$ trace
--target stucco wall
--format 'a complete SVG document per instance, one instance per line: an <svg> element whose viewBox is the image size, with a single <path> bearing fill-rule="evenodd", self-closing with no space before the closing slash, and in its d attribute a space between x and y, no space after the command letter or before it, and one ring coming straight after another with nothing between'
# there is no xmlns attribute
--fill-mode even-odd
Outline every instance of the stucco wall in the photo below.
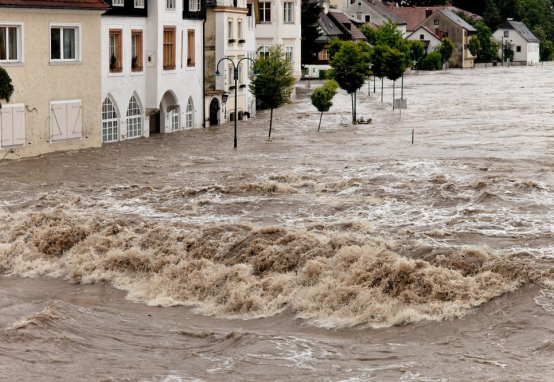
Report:
<svg viewBox="0 0 554 382"><path fill-rule="evenodd" d="M493 33L493 38L499 42L508 41L513 45L514 53L514 62L524 62L531 66L540 62L540 58L539 43L528 43L515 29L499 29ZM505 30L509 33L509 36L503 38ZM517 52L517 47L521 46L521 52ZM502 52L499 48L499 57L502 57Z"/></svg>
<svg viewBox="0 0 554 382"><path fill-rule="evenodd" d="M17 66L3 66L11 77L15 90L10 103L24 103L28 110L25 114L25 147L13 149L17 154L9 154L5 158L13 158L36 155L49 152L101 146L101 90L100 71L101 43L100 33L101 29L100 12L83 11L74 13L39 10L20 12L3 9L0 18L0 22L22 22L24 30L24 48L25 62ZM82 116L83 132L81 140L51 143L50 108L50 101L76 100L82 100ZM50 63L50 23L60 23L81 24L80 35L82 58L81 63L63 64ZM0 149L0 155L4 157L6 149Z"/></svg>

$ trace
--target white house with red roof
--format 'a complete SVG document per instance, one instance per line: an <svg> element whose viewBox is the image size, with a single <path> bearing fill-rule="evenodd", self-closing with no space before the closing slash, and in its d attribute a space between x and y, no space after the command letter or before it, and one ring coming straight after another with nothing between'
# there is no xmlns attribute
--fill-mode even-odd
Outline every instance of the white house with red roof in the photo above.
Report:
<svg viewBox="0 0 554 382"><path fill-rule="evenodd" d="M434 51L436 47L440 45L442 41L439 36L436 35L431 29L426 26L419 26L411 33L405 38L409 40L420 41L424 44L426 49L425 53L428 54Z"/></svg>

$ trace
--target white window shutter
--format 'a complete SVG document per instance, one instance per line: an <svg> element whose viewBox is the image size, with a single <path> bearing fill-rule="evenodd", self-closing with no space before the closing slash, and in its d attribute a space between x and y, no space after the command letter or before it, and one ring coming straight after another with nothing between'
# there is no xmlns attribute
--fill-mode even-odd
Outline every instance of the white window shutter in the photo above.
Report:
<svg viewBox="0 0 554 382"><path fill-rule="evenodd" d="M68 139L82 139L82 105L81 101L73 101L67 103L67 131Z"/></svg>
<svg viewBox="0 0 554 382"><path fill-rule="evenodd" d="M25 110L24 106L13 107L13 146L25 146Z"/></svg>
<svg viewBox="0 0 554 382"><path fill-rule="evenodd" d="M64 140L66 140L68 135L67 132L67 103L51 103L51 134L53 142Z"/></svg>
<svg viewBox="0 0 554 382"><path fill-rule="evenodd" d="M1 119L1 138L0 147L8 147L13 146L13 108L4 106L0 111Z"/></svg>

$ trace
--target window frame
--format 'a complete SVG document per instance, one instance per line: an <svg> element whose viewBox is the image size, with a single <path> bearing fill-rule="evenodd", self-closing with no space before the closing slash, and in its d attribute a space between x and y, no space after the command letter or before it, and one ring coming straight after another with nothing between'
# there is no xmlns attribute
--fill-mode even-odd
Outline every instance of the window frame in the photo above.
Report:
<svg viewBox="0 0 554 382"><path fill-rule="evenodd" d="M201 0L188 0L189 4L188 5L189 12L197 12L201 11Z"/></svg>
<svg viewBox="0 0 554 382"><path fill-rule="evenodd" d="M142 137L144 128L144 121L141 106L135 94L133 94L129 101L127 106L126 119L127 130L126 131L127 135L127 139L131 139L138 138ZM129 126L133 126L132 130L133 134L132 137L129 133ZM138 114L129 114L131 110L135 111L138 110ZM133 98L136 106L131 109ZM129 123L132 122L132 124Z"/></svg>
<svg viewBox="0 0 554 382"><path fill-rule="evenodd" d="M144 29L132 29L131 32L131 72L138 73L142 73L144 70ZM140 37L137 58L137 66L133 67L133 61L134 55L133 57L134 40L136 36Z"/></svg>
<svg viewBox="0 0 554 382"><path fill-rule="evenodd" d="M164 25L162 35L162 67L164 71L172 71L176 70L177 66L176 57L177 33L177 27L174 25ZM166 65L166 47L165 34L167 32L172 31L173 38L172 47L172 55L173 59L172 61L172 65Z"/></svg>
<svg viewBox="0 0 554 382"><path fill-rule="evenodd" d="M102 104L102 116L101 114L102 122L102 143L106 143L117 142L119 139L119 117L113 100L109 96L105 98ZM109 129L105 126L109 123L112 123L111 129L113 134L104 133ZM104 115L107 115L108 113L115 114L115 119L112 114L109 118L104 119ZM111 106L112 110L104 110L109 106ZM114 138L109 140L105 140L105 137L109 137ZM106 103L109 101L109 104Z"/></svg>
<svg viewBox="0 0 554 382"><path fill-rule="evenodd" d="M170 113L170 121L171 129L169 129L173 132L179 131L180 129L180 113L179 108L175 108L177 109L173 109Z"/></svg>
<svg viewBox="0 0 554 382"><path fill-rule="evenodd" d="M123 30L119 28L110 28L109 31L108 57L109 69L109 73L121 73L123 70ZM113 48L116 54L116 63L114 68L111 67L112 47L112 36L114 36L114 41L117 45Z"/></svg>
<svg viewBox="0 0 554 382"><path fill-rule="evenodd" d="M185 119L185 129L192 129L194 126L194 103L192 99L192 97L189 97L186 108ZM190 112L189 110L189 106L191 106ZM190 126L189 123L189 116L190 118Z"/></svg>
<svg viewBox="0 0 554 382"><path fill-rule="evenodd" d="M294 46L290 45L286 45L285 48L285 58L288 59L290 54L290 62L293 63L294 63ZM290 53L289 51L290 49Z"/></svg>
<svg viewBox="0 0 554 382"><path fill-rule="evenodd" d="M438 20L434 20L434 26L439 26L440 25L440 21Z"/></svg>
<svg viewBox="0 0 554 382"><path fill-rule="evenodd" d="M112 6L115 7L124 7L124 0L112 0Z"/></svg>
<svg viewBox="0 0 554 382"><path fill-rule="evenodd" d="M145 1L147 0L134 0L134 8L139 9L144 9L145 7Z"/></svg>
<svg viewBox="0 0 554 382"><path fill-rule="evenodd" d="M165 10L168 11L172 12L177 10L177 1L175 0L165 0Z"/></svg>
<svg viewBox="0 0 554 382"><path fill-rule="evenodd" d="M504 31L504 38L509 38L509 31Z"/></svg>
<svg viewBox="0 0 554 382"><path fill-rule="evenodd" d="M259 2L259 19L261 24L271 24L272 22L272 15L271 2L269 1L261 1L263 2ZM266 12L268 12L269 16L269 20L266 19ZM268 5L268 7L265 6Z"/></svg>
<svg viewBox="0 0 554 382"><path fill-rule="evenodd" d="M49 40L49 58L50 64L77 64L82 62L82 23L50 23L49 28L50 35ZM76 31L75 42L75 59L64 59L66 58L54 59L52 57L52 29L60 29L60 56L63 57L63 30L68 29L73 29Z"/></svg>
<svg viewBox="0 0 554 382"><path fill-rule="evenodd" d="M264 58L268 58L270 53L270 46L268 45L263 45L259 46L256 53L257 53L258 57L263 54L264 56Z"/></svg>
<svg viewBox="0 0 554 382"><path fill-rule="evenodd" d="M294 2L291 2L287 1L283 3L283 20L284 24L294 24ZM287 14L290 18L290 20L287 20ZM290 8L291 9L287 9L287 4Z"/></svg>
<svg viewBox="0 0 554 382"><path fill-rule="evenodd" d="M4 60L0 60L1 66L7 66L20 65L25 62L24 37L24 22L0 22L0 28L8 28L5 30L9 30L9 28L16 28L16 39L17 59L13 60L8 59ZM6 57L8 57L9 47L8 41L6 41Z"/></svg>
<svg viewBox="0 0 554 382"><path fill-rule="evenodd" d="M194 29L187 29L187 68L195 68L196 66L196 30ZM192 34L192 38L191 40L191 36ZM192 57L191 55L192 52Z"/></svg>
<svg viewBox="0 0 554 382"><path fill-rule="evenodd" d="M371 23L371 14L364 14L364 23Z"/></svg>

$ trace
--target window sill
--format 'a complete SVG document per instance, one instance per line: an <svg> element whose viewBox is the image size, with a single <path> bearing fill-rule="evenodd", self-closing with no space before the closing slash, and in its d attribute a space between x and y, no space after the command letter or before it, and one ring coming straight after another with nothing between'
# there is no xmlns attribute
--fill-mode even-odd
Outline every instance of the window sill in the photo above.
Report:
<svg viewBox="0 0 554 382"><path fill-rule="evenodd" d="M131 68L131 70L133 73L142 73L144 71L144 67L135 67Z"/></svg>
<svg viewBox="0 0 554 382"><path fill-rule="evenodd" d="M171 74L176 74L177 72L177 70L175 69L166 69L164 68L162 72L162 75Z"/></svg>
<svg viewBox="0 0 554 382"><path fill-rule="evenodd" d="M244 39L239 39L238 42L239 44L243 44L247 41Z"/></svg>
<svg viewBox="0 0 554 382"><path fill-rule="evenodd" d="M124 75L124 73L122 72L111 72L111 70L108 74L108 77L123 77Z"/></svg>
<svg viewBox="0 0 554 382"><path fill-rule="evenodd" d="M114 68L109 70L111 74L112 73L122 73L123 71L123 69L121 68Z"/></svg>
<svg viewBox="0 0 554 382"><path fill-rule="evenodd" d="M285 25L292 25L296 23L293 22L284 22Z"/></svg>
<svg viewBox="0 0 554 382"><path fill-rule="evenodd" d="M5 67L15 67L24 66L24 62L12 62L0 61L0 66Z"/></svg>
<svg viewBox="0 0 554 382"><path fill-rule="evenodd" d="M142 76L144 75L144 71L131 71L130 76Z"/></svg>
<svg viewBox="0 0 554 382"><path fill-rule="evenodd" d="M84 63L81 61L51 61L50 60L49 65L54 66L73 65L81 65Z"/></svg>

